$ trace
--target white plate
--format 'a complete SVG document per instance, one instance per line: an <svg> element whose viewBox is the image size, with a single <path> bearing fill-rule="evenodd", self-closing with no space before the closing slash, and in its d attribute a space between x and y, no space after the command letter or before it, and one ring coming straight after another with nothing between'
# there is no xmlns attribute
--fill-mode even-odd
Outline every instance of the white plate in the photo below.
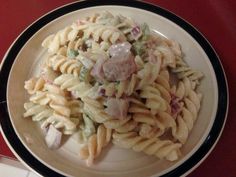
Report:
<svg viewBox="0 0 236 177"><path fill-rule="evenodd" d="M179 176L186 173L199 163L215 144L221 133L226 118L228 103L228 98L227 85L223 69L217 56L212 48L203 36L195 29L190 25L178 17L171 13L158 7L140 2L129 1L131 7L125 6L129 3L126 1L117 1L114 5L96 0L87 2L86 1L73 3L51 12L41 18L24 31L13 44L6 55L1 70L1 85L0 89L1 95L1 101L7 100L7 105L1 104L1 119L2 130L9 145L17 156L20 159L38 173L44 176L77 176L90 177L94 176L103 177L109 176L116 177L133 176L137 177L158 176ZM149 157L141 153L136 153L130 150L121 149L112 145L106 149L95 165L89 168L85 166L85 162L79 159L77 153L78 153L79 145L75 137L70 138L60 149L53 151L46 147L43 136L37 124L28 119L24 119L22 115L24 111L23 104L27 100L27 95L24 89L24 81L37 73L40 63L46 54L46 50L41 47L42 40L47 36L70 24L78 19L103 10L108 10L115 14L121 14L134 19L139 23L147 22L151 29L169 38L179 42L185 55L186 62L191 66L203 72L205 76L199 88L204 95L199 116L196 122L188 140L181 150L183 155L177 162L168 162L164 160L159 160L153 157ZM33 143L27 143L24 136L29 136L34 140ZM7 88L2 86L7 83Z"/></svg>

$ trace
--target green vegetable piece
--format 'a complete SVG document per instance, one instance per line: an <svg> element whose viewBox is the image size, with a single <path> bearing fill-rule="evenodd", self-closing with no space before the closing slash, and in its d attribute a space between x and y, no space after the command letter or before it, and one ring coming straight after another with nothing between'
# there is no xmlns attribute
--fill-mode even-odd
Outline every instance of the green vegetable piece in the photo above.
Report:
<svg viewBox="0 0 236 177"><path fill-rule="evenodd" d="M115 84L115 88L117 91L120 83L120 82L121 81L116 81Z"/></svg>
<svg viewBox="0 0 236 177"><path fill-rule="evenodd" d="M145 53L145 48L143 42L139 41L137 41L133 44L133 48L136 54L142 56L143 53Z"/></svg>
<svg viewBox="0 0 236 177"><path fill-rule="evenodd" d="M146 37L150 35L150 29L147 23L143 23L141 26L142 34L143 32L143 37L145 37L146 35Z"/></svg>
<svg viewBox="0 0 236 177"><path fill-rule="evenodd" d="M88 69L84 66L81 67L83 68L81 68L79 77L80 81L89 82L90 80L90 70Z"/></svg>
<svg viewBox="0 0 236 177"><path fill-rule="evenodd" d="M70 58L74 58L79 54L78 51L71 49L67 52L67 56Z"/></svg>
<svg viewBox="0 0 236 177"><path fill-rule="evenodd" d="M96 132L95 126L93 122L87 114L83 114L84 123L85 127L84 126L84 131L83 131L85 136L88 137L89 137Z"/></svg>

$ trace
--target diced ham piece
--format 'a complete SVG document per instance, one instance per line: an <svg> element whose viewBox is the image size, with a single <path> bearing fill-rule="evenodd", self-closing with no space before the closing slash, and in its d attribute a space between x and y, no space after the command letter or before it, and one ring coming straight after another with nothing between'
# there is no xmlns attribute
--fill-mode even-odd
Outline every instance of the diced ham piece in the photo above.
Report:
<svg viewBox="0 0 236 177"><path fill-rule="evenodd" d="M108 81L120 81L125 80L131 76L131 74L135 72L136 70L136 66L135 62L134 57L131 52L128 52L128 53L120 55L116 55L107 60L103 65L103 69L105 77Z"/></svg>
<svg viewBox="0 0 236 177"><path fill-rule="evenodd" d="M176 96L173 94L171 96L171 103L170 101L171 109L171 115L175 117L176 117L181 110L181 108L180 99Z"/></svg>
<svg viewBox="0 0 236 177"><path fill-rule="evenodd" d="M50 125L46 135L45 138L46 143L49 148L51 149L55 149L59 148L59 147L61 143L61 141L62 133L58 130L52 125Z"/></svg>
<svg viewBox="0 0 236 177"><path fill-rule="evenodd" d="M122 42L124 43L120 43L111 45L109 49L108 50L109 54L113 57L115 56L119 56L124 54L129 53L132 46L129 42Z"/></svg>
<svg viewBox="0 0 236 177"><path fill-rule="evenodd" d="M96 63L93 67L91 74L93 76L99 81L104 81L102 80L107 79L109 81L117 81L126 80L132 73L136 71L136 65L134 59L134 57L130 51L132 45L128 42L122 42L124 43L115 44L110 47L108 51L111 57L112 58L107 59L103 57L99 58L96 62Z"/></svg>
<svg viewBox="0 0 236 177"><path fill-rule="evenodd" d="M96 78L99 80L97 81L103 81L105 76L103 70L103 65L106 60L105 58L99 58L96 62L92 69L90 74Z"/></svg>
<svg viewBox="0 0 236 177"><path fill-rule="evenodd" d="M136 25L138 26L133 27L131 31L131 36L132 34L133 39L137 40L141 37L142 33L142 31L140 27L141 26Z"/></svg>
<svg viewBox="0 0 236 177"><path fill-rule="evenodd" d="M101 96L105 96L105 94L106 90L104 88L100 86L98 89L98 95Z"/></svg>
<svg viewBox="0 0 236 177"><path fill-rule="evenodd" d="M127 99L108 98L107 103L107 108L105 109L106 113L115 118L116 119L123 119L127 117L128 107L129 107L129 103Z"/></svg>

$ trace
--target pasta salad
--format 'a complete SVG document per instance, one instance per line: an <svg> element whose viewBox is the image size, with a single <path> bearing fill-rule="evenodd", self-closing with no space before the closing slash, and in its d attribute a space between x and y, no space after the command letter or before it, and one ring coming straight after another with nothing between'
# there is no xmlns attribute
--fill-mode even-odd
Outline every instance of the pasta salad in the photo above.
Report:
<svg viewBox="0 0 236 177"><path fill-rule="evenodd" d="M203 74L199 71L192 68L185 62L180 45L176 41L165 38L151 31L146 23L138 24L133 19L119 15L114 15L109 12L101 12L79 20L55 33L50 35L42 42L42 46L47 50L48 56L42 66L40 74L27 80L24 87L29 95L29 100L24 104L25 112L23 117L29 117L39 123L45 135L45 142L49 148L56 149L60 147L61 138L77 133L79 137L78 142L84 145L78 149L79 156L86 161L88 166L92 165L95 160L109 143L138 152L143 152L148 155L152 155L158 158L173 161L178 160L181 155L181 148L186 142L197 118L201 105L202 95L197 89Z"/></svg>

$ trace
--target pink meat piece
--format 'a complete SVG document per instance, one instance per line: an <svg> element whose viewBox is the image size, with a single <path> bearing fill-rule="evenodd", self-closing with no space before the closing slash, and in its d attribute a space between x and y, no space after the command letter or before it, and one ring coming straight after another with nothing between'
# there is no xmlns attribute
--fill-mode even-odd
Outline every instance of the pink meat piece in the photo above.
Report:
<svg viewBox="0 0 236 177"><path fill-rule="evenodd" d="M99 80L97 81L103 81L105 77L104 74L103 69L103 65L106 60L105 58L99 58L93 67L90 74L93 76Z"/></svg>
<svg viewBox="0 0 236 177"><path fill-rule="evenodd" d="M105 96L105 92L107 92L105 90L101 85L98 89L98 95L101 96Z"/></svg>
<svg viewBox="0 0 236 177"><path fill-rule="evenodd" d="M108 98L107 103L106 113L115 118L116 119L123 119L127 117L127 115L129 104L128 99L122 99L112 98Z"/></svg>
<svg viewBox="0 0 236 177"><path fill-rule="evenodd" d="M117 56L123 55L130 52L130 50L132 46L129 42L126 41L126 42L115 44L111 45L109 49L108 50L109 53L112 57Z"/></svg>
<svg viewBox="0 0 236 177"><path fill-rule="evenodd" d="M170 101L171 108L171 112L172 116L176 117L181 110L181 108L180 99L176 96L172 94L171 97L171 103Z"/></svg>
<svg viewBox="0 0 236 177"><path fill-rule="evenodd" d="M130 51L131 47L132 47L130 43L129 42L125 42L121 43L115 44L110 47L108 51L111 56L111 58L107 60L103 57L99 58L93 68L90 75L94 76L97 80L103 82L105 78L109 81L117 81L126 80L132 73L136 71L136 65L134 59L134 57Z"/></svg>
<svg viewBox="0 0 236 177"><path fill-rule="evenodd" d="M133 27L131 31L131 34L134 39L137 40L141 37L142 33L142 31L140 27L141 26L136 25L138 26Z"/></svg>
<svg viewBox="0 0 236 177"><path fill-rule="evenodd" d="M61 143L61 141L62 133L58 130L52 125L50 125L46 135L45 138L46 143L49 148L51 149L55 149L59 148L59 147Z"/></svg>
<svg viewBox="0 0 236 177"><path fill-rule="evenodd" d="M131 52L127 52L126 54L116 55L107 60L103 65L103 69L105 77L108 81L120 81L125 80L131 76L131 74L135 72L136 70L136 65L134 59L134 57Z"/></svg>

